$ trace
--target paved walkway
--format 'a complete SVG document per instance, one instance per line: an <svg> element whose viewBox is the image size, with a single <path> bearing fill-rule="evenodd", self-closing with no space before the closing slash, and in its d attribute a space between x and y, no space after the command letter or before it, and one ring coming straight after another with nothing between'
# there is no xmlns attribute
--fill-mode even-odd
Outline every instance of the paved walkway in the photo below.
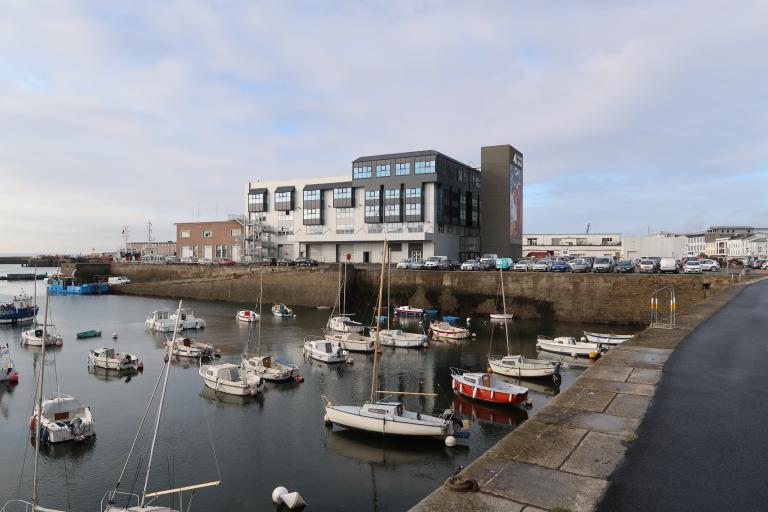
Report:
<svg viewBox="0 0 768 512"><path fill-rule="evenodd" d="M688 337L668 360L651 406L623 463L610 479L610 485L598 509L606 512L695 510L700 511L768 511L768 370L768 281L764 280L749 287Z"/></svg>

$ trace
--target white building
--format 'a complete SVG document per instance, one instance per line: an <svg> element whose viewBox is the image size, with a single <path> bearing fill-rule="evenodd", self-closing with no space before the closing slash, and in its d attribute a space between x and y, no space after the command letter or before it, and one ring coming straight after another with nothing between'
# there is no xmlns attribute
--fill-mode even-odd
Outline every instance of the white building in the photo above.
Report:
<svg viewBox="0 0 768 512"><path fill-rule="evenodd" d="M766 231L756 234L748 238L748 255L757 258L768 258L768 229Z"/></svg>
<svg viewBox="0 0 768 512"><path fill-rule="evenodd" d="M531 253L546 252L555 256L590 256L594 257L611 256L618 258L622 252L622 238L620 233L600 233L578 234L556 233L531 233L523 235L523 257Z"/></svg>
<svg viewBox="0 0 768 512"><path fill-rule="evenodd" d="M728 240L726 247L726 255L728 259L753 257L754 258L766 258L768 251L767 243L768 235L760 233L752 235L736 237Z"/></svg>
<svg viewBox="0 0 768 512"><path fill-rule="evenodd" d="M686 235L687 237L687 254L690 256L697 256L701 254L706 254L706 242L705 240L706 236L704 232L695 233Z"/></svg>
<svg viewBox="0 0 768 512"><path fill-rule="evenodd" d="M637 259L647 257L669 257L680 258L689 254L689 240L688 236L668 233L657 233L659 234L636 237L623 237L623 258L628 259Z"/></svg>

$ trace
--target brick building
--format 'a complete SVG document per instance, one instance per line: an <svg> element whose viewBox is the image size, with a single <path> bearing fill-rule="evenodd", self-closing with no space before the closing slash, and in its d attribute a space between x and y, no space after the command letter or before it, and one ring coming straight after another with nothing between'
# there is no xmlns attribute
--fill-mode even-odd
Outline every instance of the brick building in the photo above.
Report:
<svg viewBox="0 0 768 512"><path fill-rule="evenodd" d="M226 258L237 262L242 260L245 229L241 220L176 223L176 253L182 258L187 257L217 259Z"/></svg>

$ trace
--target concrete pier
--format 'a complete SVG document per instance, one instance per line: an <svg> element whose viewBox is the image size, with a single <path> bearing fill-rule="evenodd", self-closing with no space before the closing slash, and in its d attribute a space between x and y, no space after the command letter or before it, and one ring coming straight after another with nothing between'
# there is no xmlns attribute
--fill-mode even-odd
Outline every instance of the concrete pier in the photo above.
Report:
<svg viewBox="0 0 768 512"><path fill-rule="evenodd" d="M717 295L708 298L679 316L675 329L647 329L625 344L613 349L586 371L565 391L554 398L534 417L512 432L461 472L460 477L477 480L479 493L457 493L442 486L413 508L411 512L454 511L466 510L481 511L531 512L543 510L595 511L607 488L609 478L622 461L628 446L637 439L637 431L653 398L667 360L677 345L693 331L741 292L743 285L735 285Z"/></svg>

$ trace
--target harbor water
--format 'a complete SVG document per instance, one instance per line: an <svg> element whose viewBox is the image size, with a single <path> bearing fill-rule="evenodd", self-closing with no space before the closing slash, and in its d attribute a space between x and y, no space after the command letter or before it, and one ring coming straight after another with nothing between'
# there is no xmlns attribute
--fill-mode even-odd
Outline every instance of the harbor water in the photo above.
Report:
<svg viewBox="0 0 768 512"><path fill-rule="evenodd" d="M468 325L477 337L457 344L433 342L428 350L385 348L378 363L380 389L437 394L436 398L411 395L404 399L409 409L439 413L451 407L469 420L471 435L450 449L437 439L391 439L325 426L322 395L339 404L360 404L369 398L373 355L352 354L354 365L330 366L302 358L303 337L320 334L330 311L296 308L297 318L282 319L272 316L266 303L261 324L261 353L297 363L304 383L268 384L260 396L244 398L217 394L204 388L193 360L173 360L148 490L153 491L221 479L223 485L196 492L191 510L272 510L271 491L280 485L300 492L312 510L405 511L439 486L459 465L464 467L529 417L574 380L583 368L577 364L563 368L560 388L547 381L521 384L531 389L532 409L492 407L456 397L450 387L449 367L485 370L487 353L506 353L504 332L485 318L472 318ZM163 364L164 334L145 331L144 320L155 309L176 309L176 300L110 295L102 296L51 296L50 320L64 340L63 347L46 349L45 395L59 391L73 396L92 408L97 435L87 442L44 447L41 451L40 505L65 510L98 511L103 495L113 488ZM30 499L34 450L29 428L40 358L40 347L22 347L18 340L24 327L0 325L0 344L8 343L20 376L19 385L0 384L0 503L15 497ZM207 329L185 332L194 339L213 344L222 351L222 361L238 362L248 340L250 325L235 320L238 305L218 302L188 301L183 304L208 321ZM514 320L508 327L512 352L536 358L536 334L580 336L583 329L598 329L598 325L558 324ZM128 378L87 368L88 349L107 346L138 355L144 366L143 372ZM119 490L140 494L143 486L151 429L147 421ZM0 282L0 302L7 302L23 289L32 295L33 282ZM91 329L103 331L103 337L77 340L75 333ZM44 286L38 281L39 322L43 322ZM404 325L405 330L420 330L418 319ZM0 272L13 272L20 267L6 266ZM252 325L255 350L257 324Z"/></svg>

